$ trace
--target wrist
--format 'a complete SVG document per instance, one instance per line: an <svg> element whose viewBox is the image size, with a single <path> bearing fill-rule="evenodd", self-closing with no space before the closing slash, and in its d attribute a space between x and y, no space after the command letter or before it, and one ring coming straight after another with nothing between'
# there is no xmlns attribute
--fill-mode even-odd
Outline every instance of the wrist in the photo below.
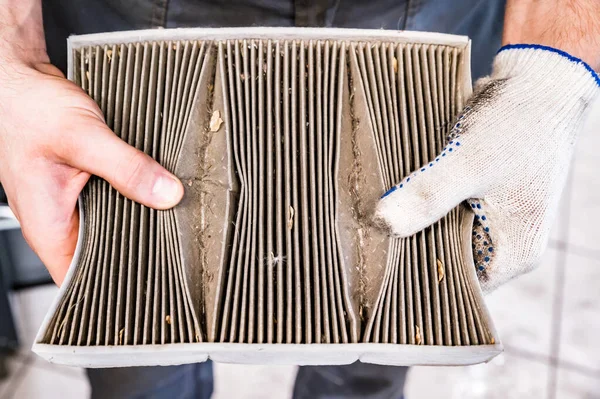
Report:
<svg viewBox="0 0 600 399"><path fill-rule="evenodd" d="M563 51L581 60L592 67L595 71L600 71L600 22L597 18L600 12L600 3L596 0L551 0L547 1L527 0L507 0L504 28L502 41L503 45L521 44L546 46Z"/></svg>
<svg viewBox="0 0 600 399"><path fill-rule="evenodd" d="M598 55L600 52L600 46L597 50L593 45L575 44L575 45L559 40L529 40L526 39L522 40L503 41L501 50L512 47L525 46L533 48L536 47L544 49L553 49L583 63L593 71L600 71L600 58Z"/></svg>
<svg viewBox="0 0 600 399"><path fill-rule="evenodd" d="M41 4L41 0L0 0L0 64L11 63L20 63L33 64L46 63L49 61L46 50L46 46L43 27Z"/></svg>
<svg viewBox="0 0 600 399"><path fill-rule="evenodd" d="M600 92L600 77L591 67L582 60L571 55L559 49L540 45L517 44L503 46L499 51L494 61L492 78L496 80L511 79L529 96L544 100L548 105L555 104L561 104L562 109L571 102L589 104Z"/></svg>

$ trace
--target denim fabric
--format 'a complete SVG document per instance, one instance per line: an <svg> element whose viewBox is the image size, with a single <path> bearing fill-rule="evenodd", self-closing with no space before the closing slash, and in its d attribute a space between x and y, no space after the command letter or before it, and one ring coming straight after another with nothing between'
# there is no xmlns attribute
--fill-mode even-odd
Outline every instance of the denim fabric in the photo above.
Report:
<svg viewBox="0 0 600 399"><path fill-rule="evenodd" d="M51 62L66 73L66 54L67 50L66 41L67 37L73 34L97 33L102 32L141 29L163 26L165 24L166 6L167 0L50 0L42 0L44 24L48 52Z"/></svg>
<svg viewBox="0 0 600 399"><path fill-rule="evenodd" d="M43 0L43 12L48 51L52 62L66 72L66 39L68 35L162 27L275 26L315 26L433 31L469 35L473 41L472 70L474 79L489 73L492 59L500 44L503 19L504 0L295 0ZM160 399L209 398L213 390L212 363L164 367L150 367L88 370L93 398L153 398ZM364 398L368 399L401 398L406 374L407 368L357 363L344 366L300 367L294 391L294 398Z"/></svg>
<svg viewBox="0 0 600 399"><path fill-rule="evenodd" d="M296 399L401 399L403 395L403 390L408 368L404 367L385 366L356 362L350 365L336 366L322 366L300 367L295 383L293 396Z"/></svg>
<svg viewBox="0 0 600 399"><path fill-rule="evenodd" d="M213 375L212 362L208 361L204 363L175 366L92 369L88 369L87 373L91 387L91 399L209 399L213 392Z"/></svg>
<svg viewBox="0 0 600 399"><path fill-rule="evenodd" d="M71 34L79 34L160 27L273 26L321 26L354 28L399 29L441 32L468 35L472 40L472 70L474 79L489 74L492 57L500 46L505 0L323 0L98 0L43 0L44 18L48 49L52 62L64 71L66 70L66 38Z"/></svg>
<svg viewBox="0 0 600 399"><path fill-rule="evenodd" d="M474 80L489 74L491 70L491 63L496 53L501 46L501 40L504 17L505 0L456 0L452 1L440 0L410 0L411 6L407 13L405 30L428 31L443 32L470 36L472 43L472 75Z"/></svg>

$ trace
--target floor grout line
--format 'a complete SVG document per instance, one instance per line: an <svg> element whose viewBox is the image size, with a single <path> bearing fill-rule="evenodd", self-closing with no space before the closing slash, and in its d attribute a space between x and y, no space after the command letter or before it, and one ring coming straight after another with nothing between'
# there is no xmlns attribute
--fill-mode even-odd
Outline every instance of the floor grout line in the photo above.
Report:
<svg viewBox="0 0 600 399"><path fill-rule="evenodd" d="M548 247L549 249L560 250L566 250L567 247L567 243L565 241L561 240L550 239L548 243Z"/></svg>
<svg viewBox="0 0 600 399"><path fill-rule="evenodd" d="M567 242L564 242L563 244L566 251L571 254L591 259L597 261L600 257L600 250L579 246L575 244Z"/></svg>
<svg viewBox="0 0 600 399"><path fill-rule="evenodd" d="M551 356L549 356L537 353L520 348L505 344L504 345L507 354L524 359L545 364L549 364L551 360Z"/></svg>
<svg viewBox="0 0 600 399"><path fill-rule="evenodd" d="M69 378L78 380L85 379L85 376L77 375L74 372L66 371L60 368L50 367L40 364L35 364L37 363L33 354L27 355L17 355L14 359L19 365L15 371L10 375L11 380L0 395L0 399L16 399L14 396L23 382L25 375L29 372L48 372L57 374Z"/></svg>
<svg viewBox="0 0 600 399"><path fill-rule="evenodd" d="M67 370L62 367L56 367L51 363L44 364L34 359L32 359L31 367L37 370L42 370L47 371L53 373L59 374L66 377L77 379L85 378L85 376L78 375L76 369L78 368L66 366L73 370ZM42 361L47 362L46 359Z"/></svg>
<svg viewBox="0 0 600 399"><path fill-rule="evenodd" d="M552 307L551 327L550 360L549 365L547 387L547 394L549 399L556 399L558 384L557 382L560 352L561 334L562 317L564 302L565 276L567 256L569 249L569 239L568 235L570 224L571 209L574 171L576 167L574 162L567 179L568 183L564 192L564 205L567 210L564 214L566 216L561 221L561 240L564 245L564 250L558 251L556 262L557 269L555 277L554 294L554 299Z"/></svg>
<svg viewBox="0 0 600 399"><path fill-rule="evenodd" d="M558 369L562 369L575 372L582 375L600 380L600 371L592 369L575 363L564 361L557 359L557 365Z"/></svg>
<svg viewBox="0 0 600 399"><path fill-rule="evenodd" d="M594 378L599 379L600 381L600 370L594 369L584 365L562 360L556 356L541 354L505 344L506 353L510 355L538 363L550 365L553 363L560 369L568 370Z"/></svg>
<svg viewBox="0 0 600 399"><path fill-rule="evenodd" d="M14 373L13 380L9 383L4 391L0 397L0 399L13 399L16 392L22 383L27 372L29 371L31 359L26 358L22 359L15 358L14 360L20 364Z"/></svg>
<svg viewBox="0 0 600 399"><path fill-rule="evenodd" d="M556 397L558 366L558 358L560 351L560 333L562 318L563 294L565 269L566 253L562 251L557 255L558 268L555 279L555 289L552 314L551 337L550 351L551 355L549 364L550 366L548 382L548 399L556 399Z"/></svg>

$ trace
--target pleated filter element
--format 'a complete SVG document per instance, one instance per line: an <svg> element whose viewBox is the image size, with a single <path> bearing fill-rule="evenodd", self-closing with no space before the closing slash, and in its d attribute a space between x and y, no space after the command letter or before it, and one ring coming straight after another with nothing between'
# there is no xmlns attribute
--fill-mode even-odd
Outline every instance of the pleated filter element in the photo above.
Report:
<svg viewBox="0 0 600 399"><path fill-rule="evenodd" d="M384 275L378 277L378 296L369 300L371 311L363 336L363 342L440 345L463 345L492 343L494 338L483 321L483 316L465 270L466 266L463 260L460 228L461 210L456 209L440 222L410 238L391 240ZM462 55L456 48L426 45L354 44L352 53L355 76L360 76L362 91L361 105L368 110L384 182L387 188L403 180L409 173L434 160L446 143L449 125L462 105L461 91L457 89L458 73Z"/></svg>
<svg viewBox="0 0 600 399"><path fill-rule="evenodd" d="M337 118L340 110L340 78L345 67L343 43L315 42L238 40L219 43L219 60L226 78L223 82L226 117L232 133L232 152L241 187L229 261L223 269L223 300L215 310L216 319L210 331L212 340L224 342L293 343L349 342L356 339L356 329L352 327L352 312L347 293L346 274L339 261L340 253L334 226L335 190L333 182Z"/></svg>
<svg viewBox="0 0 600 399"><path fill-rule="evenodd" d="M473 265L470 243L473 215L462 205L436 224L408 239L392 239L370 224L371 210L383 192L422 164L433 160L445 145L451 122L470 92L469 45L467 38L419 33L324 29L254 28L251 32L239 29L201 29L148 31L74 37L70 39L70 77L98 103L110 128L123 140L148 154L181 179L186 191L181 204L168 211L151 210L122 196L104 180L92 176L80 197L81 227L76 255L62 288L37 337L34 351L52 361L90 367L188 363L208 359L248 363L334 364L358 361L386 364L467 364L487 360L502 350L483 301Z"/></svg>

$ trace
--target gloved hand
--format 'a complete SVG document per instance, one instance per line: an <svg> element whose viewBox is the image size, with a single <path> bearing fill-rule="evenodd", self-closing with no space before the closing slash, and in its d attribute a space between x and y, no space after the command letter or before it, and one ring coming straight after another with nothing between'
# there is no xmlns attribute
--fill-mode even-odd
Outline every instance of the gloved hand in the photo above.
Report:
<svg viewBox="0 0 600 399"><path fill-rule="evenodd" d="M536 266L546 246L568 171L576 139L582 127L587 110L599 92L600 79L588 64L559 50L539 45L510 45L502 48L496 56L491 75L477 82L473 96L457 119L442 153L387 192L378 204L375 213L376 222L387 227L393 235L403 237L409 236L431 225L467 198L476 216L472 236L475 266L484 292L489 292L510 279L531 270Z"/></svg>

